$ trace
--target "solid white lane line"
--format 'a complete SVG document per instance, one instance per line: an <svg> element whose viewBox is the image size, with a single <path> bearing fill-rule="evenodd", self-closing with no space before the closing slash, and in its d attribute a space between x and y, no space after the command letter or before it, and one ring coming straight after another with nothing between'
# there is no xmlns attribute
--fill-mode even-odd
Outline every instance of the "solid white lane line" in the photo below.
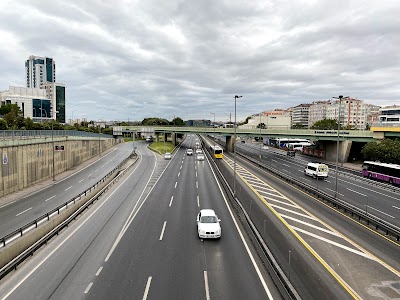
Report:
<svg viewBox="0 0 400 300"><path fill-rule="evenodd" d="M400 210L400 207L392 206L392 207Z"/></svg>
<svg viewBox="0 0 400 300"><path fill-rule="evenodd" d="M16 216L18 216L32 209L32 207L29 208L17 214Z"/></svg>
<svg viewBox="0 0 400 300"><path fill-rule="evenodd" d="M96 273L96 276L98 276L101 272L103 268L104 267L100 267Z"/></svg>
<svg viewBox="0 0 400 300"><path fill-rule="evenodd" d="M361 251L356 250L354 249L335 242L333 241L314 234L299 228L298 228L294 226L290 226L296 231L301 232L305 234L321 240L338 247L349 251L364 257L368 258L372 260L376 260L374 258Z"/></svg>
<svg viewBox="0 0 400 300"><path fill-rule="evenodd" d="M174 189L175 188L177 187L177 182L176 181Z"/></svg>
<svg viewBox="0 0 400 300"><path fill-rule="evenodd" d="M336 191L328 188L325 188L328 190L332 192L334 192ZM336 193L339 195L343 197L344 197L344 195L340 193Z"/></svg>
<svg viewBox="0 0 400 300"><path fill-rule="evenodd" d="M204 271L204 277L205 287L206 299L209 300L210 300L209 289L208 280L207 271Z"/></svg>
<svg viewBox="0 0 400 300"><path fill-rule="evenodd" d="M357 191L356 191L348 188L346 189L350 191L358 194L366 197L367 195L361 193Z"/></svg>
<svg viewBox="0 0 400 300"><path fill-rule="evenodd" d="M283 218L292 220L298 223L303 224L309 227L314 228L321 231L325 232L332 235L340 237L340 235L335 232L331 231L331 230L320 227L300 220L286 215L281 214L281 215ZM292 225L291 225L292 227L294 226Z"/></svg>
<svg viewBox="0 0 400 300"><path fill-rule="evenodd" d="M394 219L395 217L390 215L375 208L371 206L368 206L368 208L370 208L381 213Z"/></svg>
<svg viewBox="0 0 400 300"><path fill-rule="evenodd" d="M66 191L70 189L71 188L73 187L71 186L66 189L64 190Z"/></svg>
<svg viewBox="0 0 400 300"><path fill-rule="evenodd" d="M91 282L87 287L85 291L84 292L86 295L88 293L90 289L93 284L93 282Z"/></svg>
<svg viewBox="0 0 400 300"><path fill-rule="evenodd" d="M163 225L163 226L160 236L159 240L161 241L163 238L164 233L166 225L167 222L165 221Z"/></svg>
<svg viewBox="0 0 400 300"><path fill-rule="evenodd" d="M198 207L200 207L199 202L199 196L197 196L197 203Z"/></svg>
<svg viewBox="0 0 400 300"><path fill-rule="evenodd" d="M170 199L169 207L171 207L174 196L171 196L171 201Z"/></svg>
<svg viewBox="0 0 400 300"><path fill-rule="evenodd" d="M54 198L55 197L57 196L55 195L45 200L45 202L46 202Z"/></svg>
<svg viewBox="0 0 400 300"><path fill-rule="evenodd" d="M268 299L273 299L273 297L269 289L253 256L248 245L247 244L245 239L241 231L232 211L228 203L228 201L224 194L223 190L221 186L213 169L211 168L212 173L219 188L221 194L224 200L226 206L235 225L237 232L238 232L242 242L252 263L254 267L268 297ZM210 164L208 160L208 157L207 160L209 164Z"/></svg>
<svg viewBox="0 0 400 300"><path fill-rule="evenodd" d="M82 179L78 182L80 183L85 180L83 179Z"/></svg>
<svg viewBox="0 0 400 300"><path fill-rule="evenodd" d="M148 295L149 290L152 278L151 275L148 279L145 290L142 300L146 300Z"/></svg>
<svg viewBox="0 0 400 300"><path fill-rule="evenodd" d="M178 174L178 178L180 175L180 171Z"/></svg>

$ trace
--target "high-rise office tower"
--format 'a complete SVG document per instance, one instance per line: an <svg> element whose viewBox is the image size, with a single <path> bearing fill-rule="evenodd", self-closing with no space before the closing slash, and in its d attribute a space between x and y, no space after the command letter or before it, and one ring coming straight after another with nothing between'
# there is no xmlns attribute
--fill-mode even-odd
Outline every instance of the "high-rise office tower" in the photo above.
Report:
<svg viewBox="0 0 400 300"><path fill-rule="evenodd" d="M55 74L55 62L52 58L35 56L31 55L25 63L26 79L28 89L29 88L42 88L43 85L47 83L56 81Z"/></svg>

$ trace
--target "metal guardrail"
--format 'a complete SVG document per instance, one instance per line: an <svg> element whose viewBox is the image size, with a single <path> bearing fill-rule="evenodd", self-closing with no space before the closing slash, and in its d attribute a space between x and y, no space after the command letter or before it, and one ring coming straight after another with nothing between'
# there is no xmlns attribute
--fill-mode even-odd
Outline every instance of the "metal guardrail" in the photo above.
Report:
<svg viewBox="0 0 400 300"><path fill-rule="evenodd" d="M83 197L90 193L94 190L114 173L120 169L126 161L126 160L123 161L111 171L104 176L104 177L94 184L89 188L83 192L74 197L70 200L62 204L32 221L19 228L8 234L0 238L0 248L5 246L11 242L22 236L28 232L38 227L38 226L56 215L58 215L67 208L71 205L76 203L78 201Z"/></svg>
<svg viewBox="0 0 400 300"><path fill-rule="evenodd" d="M55 136L53 137L60 136L67 136L88 137L114 137L111 135L102 134L98 133L81 131L73 130L0 130L0 139L12 139L35 138L41 138Z"/></svg>
<svg viewBox="0 0 400 300"><path fill-rule="evenodd" d="M373 215L342 200L336 198L315 188L315 187L301 181L266 165L257 160L253 158L237 152L237 154L241 156L255 164L260 167L267 170L275 175L276 175L288 182L292 183L306 191L332 204L338 209L342 209L346 212L350 213L352 217L356 216L360 220L362 219L366 221L367 225L372 225L376 228L374 229L383 231L387 235L392 235L398 242L400 239L400 228Z"/></svg>
<svg viewBox="0 0 400 300"><path fill-rule="evenodd" d="M39 249L51 239L56 235L58 235L60 231L69 225L79 215L84 211L104 194L120 177L124 175L129 168L129 167L122 171L120 169L114 179L103 188L100 191L68 217L65 221L58 225L48 233L37 241L31 246L9 262L5 266L0 269L0 279L1 279L14 269L27 258L31 256ZM123 165L130 157L128 157L125 161L119 164L112 172ZM71 203L71 201L68 202Z"/></svg>

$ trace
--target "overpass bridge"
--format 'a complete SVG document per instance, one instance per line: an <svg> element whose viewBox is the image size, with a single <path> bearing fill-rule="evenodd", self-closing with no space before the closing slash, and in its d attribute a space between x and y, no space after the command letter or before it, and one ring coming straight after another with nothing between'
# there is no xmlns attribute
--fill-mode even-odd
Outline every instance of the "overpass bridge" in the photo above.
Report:
<svg viewBox="0 0 400 300"><path fill-rule="evenodd" d="M360 151L362 146L366 143L380 140L386 137L400 137L400 131L392 131L382 130L378 127L374 127L374 131L358 130L339 130L339 137L337 130L292 129L257 129L241 128L237 127L236 132L237 136L261 137L266 138L300 138L309 139L318 143L325 152L325 159L333 161L336 159L336 143L339 138L339 159L343 162L348 160L351 152L352 146L354 151ZM120 136L134 132L154 135L157 141L160 135L171 135L173 142L176 142L175 134L195 134L222 135L226 137L227 151L233 151L233 144L234 128L195 127L159 126L119 126L113 128L113 132L114 136Z"/></svg>

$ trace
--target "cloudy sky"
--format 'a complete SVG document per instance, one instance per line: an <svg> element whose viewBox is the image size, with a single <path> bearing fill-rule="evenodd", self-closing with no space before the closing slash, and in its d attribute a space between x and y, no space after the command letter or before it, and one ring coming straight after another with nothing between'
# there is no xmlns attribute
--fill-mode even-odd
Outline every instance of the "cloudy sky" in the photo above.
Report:
<svg viewBox="0 0 400 300"><path fill-rule="evenodd" d="M162 117L170 120L175 116L186 119L213 119L214 112L217 120L228 121L230 113L234 114L234 95L243 95L237 102L237 116L239 121L256 112L288 107L341 95L362 99L371 104L384 105L400 104L400 1L396 0L266 0L262 1L248 0L193 0L189 1L171 0L87 0L83 1L29 0L0 0L0 90L7 90L9 86L25 86L24 62L31 55L52 57L56 62L56 80L66 84L67 99L66 108L67 118L75 117L93 120L141 120L145 117Z"/></svg>

